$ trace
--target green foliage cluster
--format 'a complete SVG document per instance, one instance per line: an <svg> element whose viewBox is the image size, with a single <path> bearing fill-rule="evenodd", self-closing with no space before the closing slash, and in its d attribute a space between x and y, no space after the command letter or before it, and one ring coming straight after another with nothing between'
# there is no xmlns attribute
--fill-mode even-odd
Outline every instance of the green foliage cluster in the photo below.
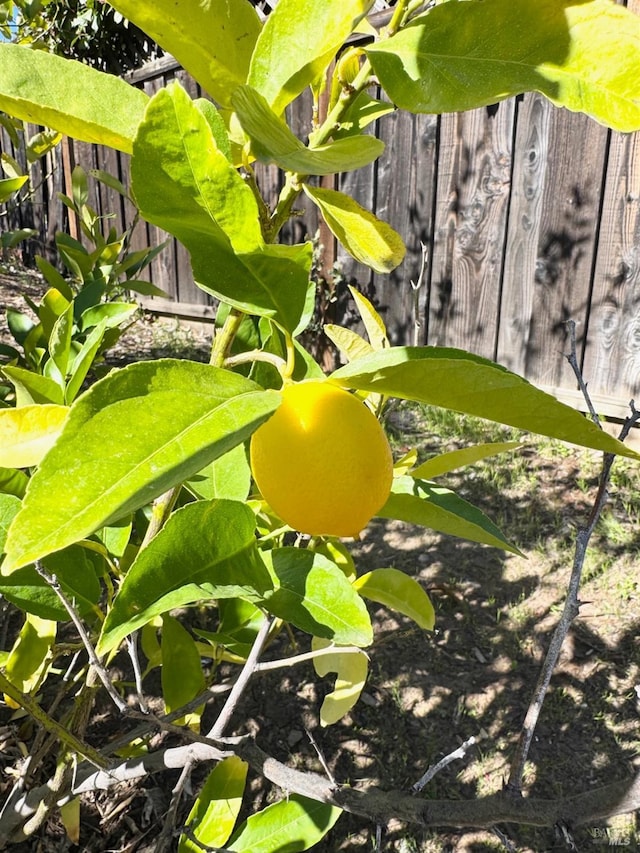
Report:
<svg viewBox="0 0 640 853"><path fill-rule="evenodd" d="M366 679L372 628L367 601L383 602L430 630L435 613L418 582L388 566L357 577L344 542L296 537L255 492L245 454L246 441L280 404L282 383L322 375L299 341L313 314L312 245L277 242L301 192L306 194L349 254L381 273L400 265L405 247L395 231L344 193L318 187L318 176L349 172L383 157L384 144L364 129L397 105L415 112L469 109L531 89L621 131L640 129L639 18L607 0L494 0L429 3L399 0L388 25L378 34L368 25L369 0L281 0L264 24L248 0L116 0L111 5L178 59L211 99L191 98L177 82L149 97L125 82L67 59L15 45L0 45L0 109L87 141L109 145L131 154L131 191L142 217L178 238L189 252L196 284L222 302L209 365L171 359L129 365L82 390L85 368L102 350L129 308L101 300L121 277L150 259L127 254L126 237L99 234L79 175L72 204L96 250L59 238L60 254L81 285L76 295L63 279L44 269L51 287L37 312L41 323L23 336L24 363L3 368L17 405L0 411L0 549L3 553L0 593L25 612L24 629L3 660L2 686L10 702L24 705L52 671L58 623L67 619L70 601L100 659L108 663L125 639L139 632L149 671L160 665L166 710L183 709L185 727L199 728L204 677L199 659L211 658L213 681L221 661L242 665L285 623L307 633L318 677L337 672L336 684L319 711L323 725L337 721L356 703ZM379 412L390 398L418 401L637 459L638 455L572 410L495 363L460 350L390 346L381 319L367 300L353 292L368 338L334 326L327 330L346 362L326 380L359 394ZM194 805L178 850L197 850L201 844L239 851L306 850L326 834L341 810L294 795L236 825L248 768L234 755L216 766ZM464 454L417 464L411 454L398 462L391 494L380 514L517 552L487 517L438 481L448 471L513 447L507 443L473 448ZM286 107L307 89L330 92L328 114L317 117L307 139L298 139L286 123ZM262 197L253 168L254 161L277 164L286 174L277 202ZM176 609L197 607L208 623L189 632L172 614ZM362 46L342 48L354 32L365 34ZM377 81L390 100L378 100L370 92Z"/></svg>

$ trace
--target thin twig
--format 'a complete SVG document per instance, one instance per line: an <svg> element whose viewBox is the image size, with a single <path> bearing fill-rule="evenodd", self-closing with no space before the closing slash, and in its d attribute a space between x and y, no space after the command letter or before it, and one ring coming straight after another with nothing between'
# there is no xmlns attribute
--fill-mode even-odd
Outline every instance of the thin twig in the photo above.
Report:
<svg viewBox="0 0 640 853"><path fill-rule="evenodd" d="M309 740L314 749L319 760L329 780L334 787L337 787L337 783L320 748L315 739L312 733L309 729L306 729L306 733Z"/></svg>
<svg viewBox="0 0 640 853"><path fill-rule="evenodd" d="M250 677L254 674L257 663L272 624L272 619L265 617L257 634L250 652L237 680L234 684L230 693L215 723L207 734L207 738L215 740L221 738L249 681Z"/></svg>
<svg viewBox="0 0 640 853"><path fill-rule="evenodd" d="M428 249L425 243L421 242L421 267L417 282L410 280L410 284L412 289L412 305L414 321L414 326L413 343L417 346L420 342L420 331L422 327L422 322L420 318L419 302L420 292L424 282L424 278L428 262Z"/></svg>
<svg viewBox="0 0 640 853"><path fill-rule="evenodd" d="M597 495L586 523L577 531L573 564L563 611L552 637L522 727L505 789L510 795L518 797L522 795L522 783L527 759L537 723L551 679L570 626L579 613L580 604L578 596L582 572L590 539L600 518L608 497L607 489L615 454L604 453ZM590 399L587 388L577 361L575 323L571 322L569 326L571 345L571 352L567 357L576 376L594 422L600 427L600 422ZM626 438L632 426L640 420L640 414L631 400L631 414L625 422L620 433L620 440Z"/></svg>
<svg viewBox="0 0 640 853"><path fill-rule="evenodd" d="M177 782L172 791L172 798L163 825L161 832L156 843L155 849L156 853L168 853L173 846L173 838L177 821L178 808L185 789L189 787L191 774L193 767L193 762L191 761L184 766Z"/></svg>
<svg viewBox="0 0 640 853"><path fill-rule="evenodd" d="M79 616L61 588L56 576L49 573L40 561L36 561L35 566L37 572L56 594L67 611L89 656L90 665L95 671L110 697L120 712L125 714L128 710L128 706L116 691L105 668L98 657Z"/></svg>
<svg viewBox="0 0 640 853"><path fill-rule="evenodd" d="M143 713L148 713L148 707L144 696L142 684L142 673L139 659L137 642L138 636L138 632L134 631L131 635L126 638L126 642L129 655L133 668L139 707Z"/></svg>
<svg viewBox="0 0 640 853"><path fill-rule="evenodd" d="M453 761L459 758L464 758L467 752L478 740L475 736L471 736L458 748L442 758L442 759L430 767L420 779L411 788L411 793L419 793L434 777L440 771Z"/></svg>

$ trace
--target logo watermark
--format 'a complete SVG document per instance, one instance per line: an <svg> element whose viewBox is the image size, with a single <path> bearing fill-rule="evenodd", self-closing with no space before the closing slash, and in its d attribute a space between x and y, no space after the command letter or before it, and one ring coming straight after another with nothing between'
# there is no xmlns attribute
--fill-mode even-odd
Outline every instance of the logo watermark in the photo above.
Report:
<svg viewBox="0 0 640 853"><path fill-rule="evenodd" d="M631 847L636 848L636 844L640 839L640 835L632 829L624 829L605 827L590 827L588 831L593 844L609 846L610 847Z"/></svg>

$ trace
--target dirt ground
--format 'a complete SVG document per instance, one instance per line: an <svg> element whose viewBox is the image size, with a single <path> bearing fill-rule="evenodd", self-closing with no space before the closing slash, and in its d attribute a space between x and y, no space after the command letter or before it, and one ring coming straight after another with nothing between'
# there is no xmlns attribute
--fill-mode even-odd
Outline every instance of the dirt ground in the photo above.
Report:
<svg viewBox="0 0 640 853"><path fill-rule="evenodd" d="M264 750L300 769L321 770L317 755L305 732L310 731L337 781L409 790L429 767L473 736L478 744L435 776L422 797L465 799L500 791L508 775L510 759L541 663L561 609L572 562L576 528L586 520L595 492L599 462L594 455L531 439L510 463L487 462L442 481L485 511L525 556L521 557L447 537L405 523L374 520L361 539L350 546L360 572L391 565L417 578L432 597L437 613L435 632L426 633L380 606L373 606L376 634L371 653L370 677L360 702L345 719L329 729L319 728L318 709L327 685L319 682L309 664L281 675L263 676L251 685L238 717L238 732L251 730ZM620 462L607 509L585 567L580 613L565 644L538 726L526 772L527 795L552 799L628 777L640 767L640 660L638 562L640 548L638 470ZM164 773L105 797L87 797L82 805L81 842L72 846L56 821L16 851L134 851L151 853L177 774ZM490 831L426 831L394 824L383 833L380 850L415 853L507 850L537 853L568 848L568 840L550 830L501 825ZM172 354L206 359L209 331L146 319L137 322L110 357L111 364ZM415 446L422 457L469 442L460 426L406 405L390 413L388 424L398 455ZM10 790L14 764L33 741L34 729L0 704L0 796ZM628 815L575 832L573 849L585 851L611 841L632 850L640 847L638 816ZM375 850L376 828L346 813L316 850L325 853ZM98 707L88 733L96 746L119 730L120 722L104 705ZM281 795L254 778L246 809L272 801ZM0 280L1 304L20 300L24 285L4 276ZM17 613L5 612L5 638L20 623Z"/></svg>

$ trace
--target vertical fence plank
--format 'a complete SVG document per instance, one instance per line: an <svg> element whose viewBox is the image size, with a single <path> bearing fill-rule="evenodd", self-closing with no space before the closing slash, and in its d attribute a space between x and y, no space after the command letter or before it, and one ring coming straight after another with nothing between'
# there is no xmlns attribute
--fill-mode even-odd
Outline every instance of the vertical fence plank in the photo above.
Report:
<svg viewBox="0 0 640 853"><path fill-rule="evenodd" d="M395 112L379 121L380 138L385 142L386 150L378 162L375 210L377 216L391 225L403 238L407 251L403 263L389 275L375 274L373 278L373 289L382 312L391 342L395 344L410 343L422 344L426 342L425 316L428 290L424 285L415 295L412 285L418 283L422 270L423 261L422 244L429 248L433 228L432 217L435 185L437 120L436 116L413 116L404 112ZM422 279L428 281L428 269Z"/></svg>
<svg viewBox="0 0 640 853"><path fill-rule="evenodd" d="M508 100L496 106L443 117L438 172L438 191L429 321L429 343L466 348L479 355L494 358L498 328L498 311L504 242L511 176L514 100Z"/></svg>

